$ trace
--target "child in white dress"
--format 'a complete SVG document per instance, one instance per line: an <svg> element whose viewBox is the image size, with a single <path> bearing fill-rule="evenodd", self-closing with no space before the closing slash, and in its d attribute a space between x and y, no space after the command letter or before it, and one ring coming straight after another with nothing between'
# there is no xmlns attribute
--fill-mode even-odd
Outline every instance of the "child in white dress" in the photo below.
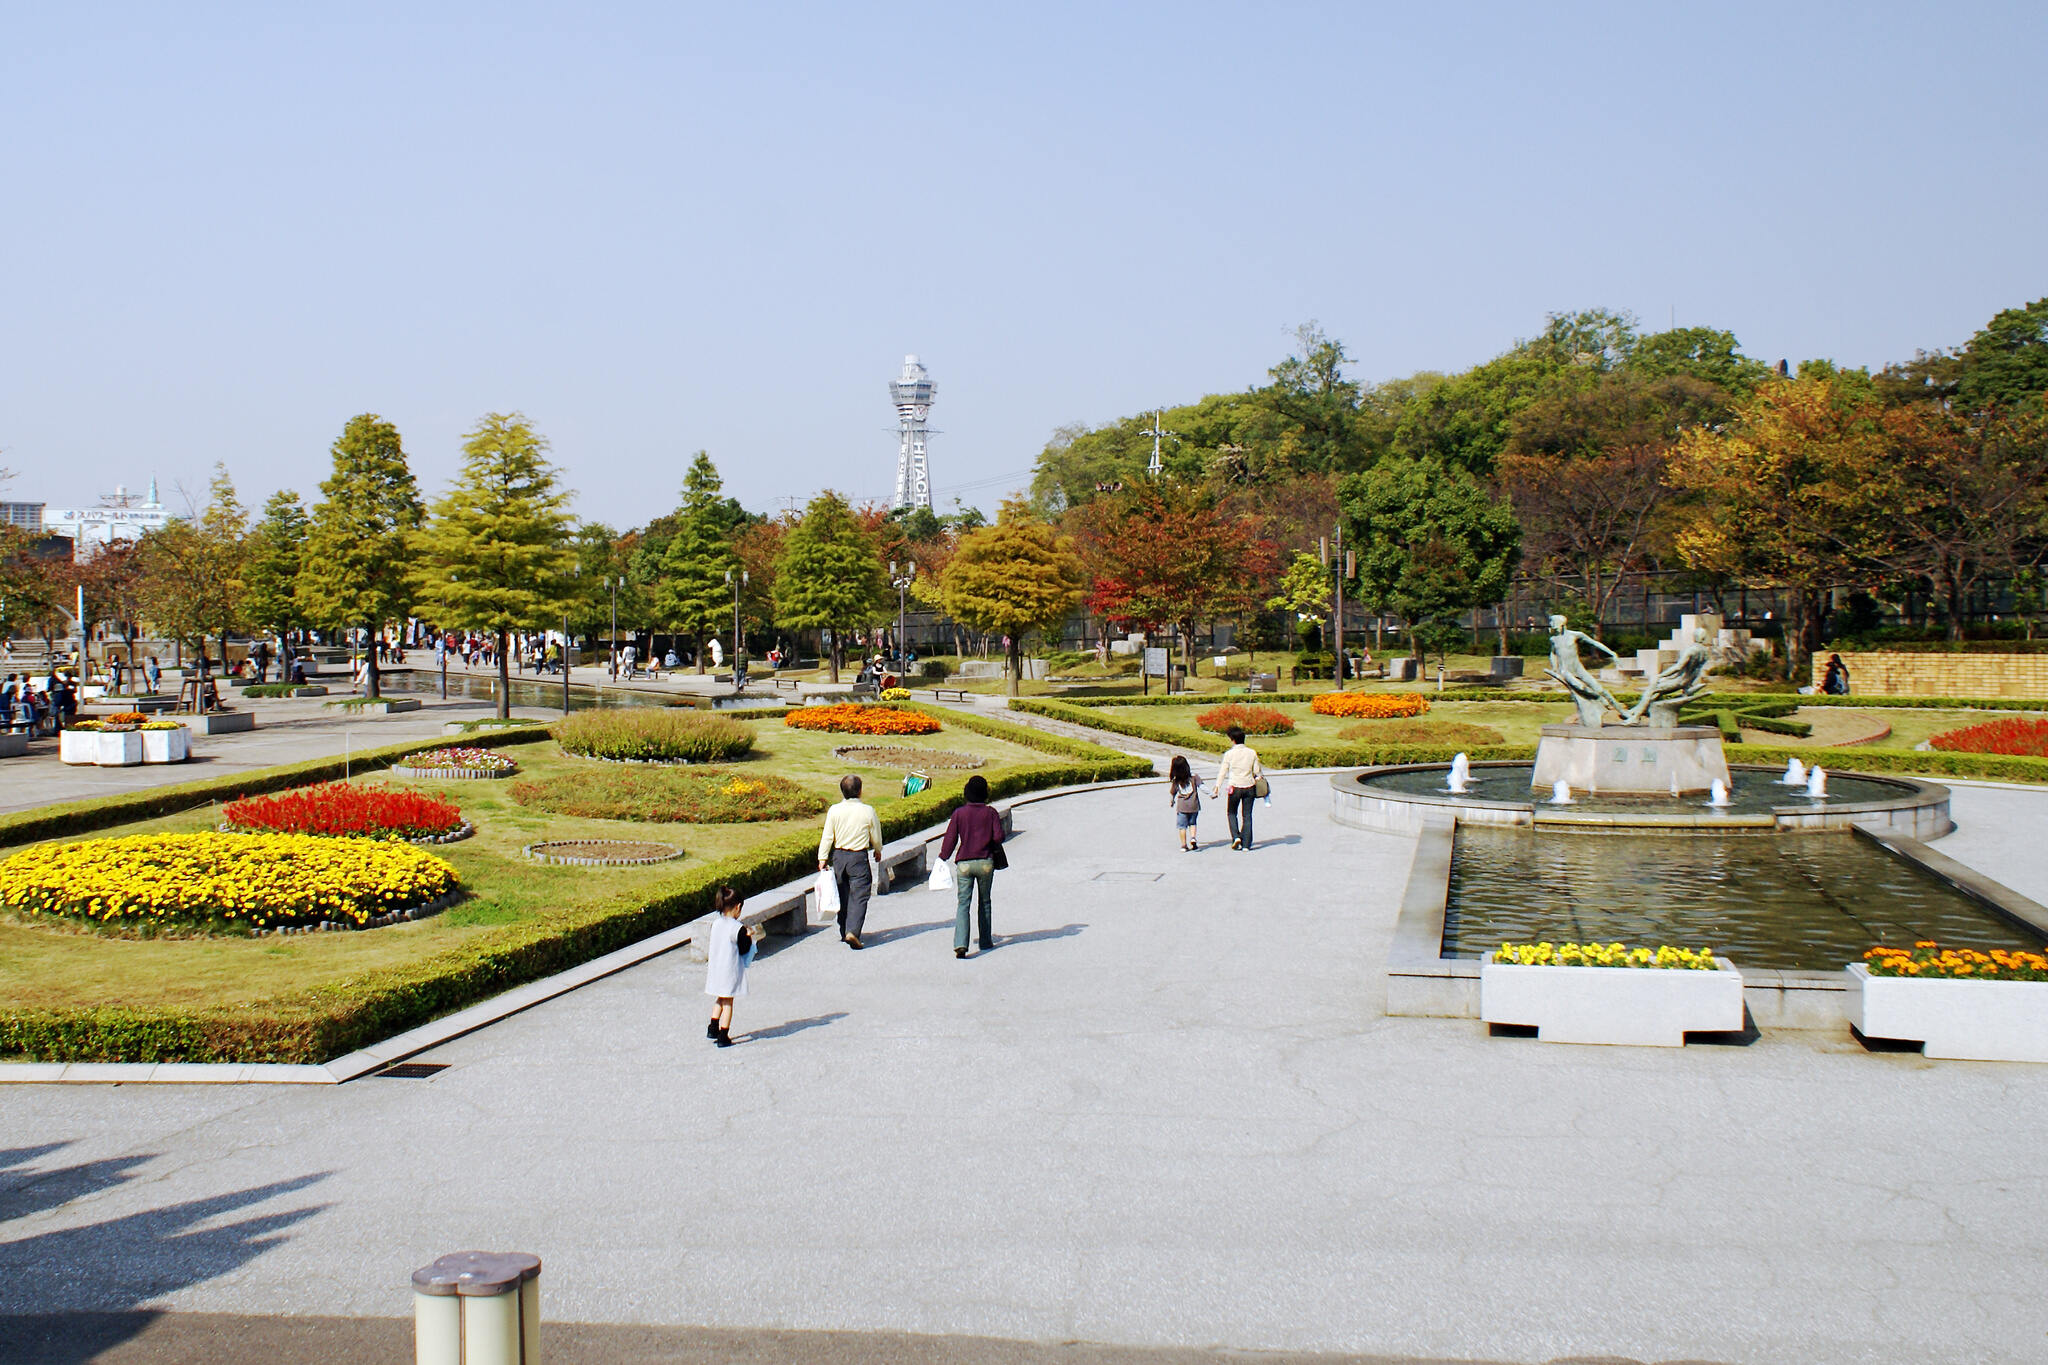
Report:
<svg viewBox="0 0 2048 1365"><path fill-rule="evenodd" d="M713 897L714 914L708 932L706 994L714 997L715 1003L705 1035L720 1047L732 1046L730 1031L734 998L747 994L745 975L755 951L752 935L740 921L743 899L733 887L718 888Z"/></svg>

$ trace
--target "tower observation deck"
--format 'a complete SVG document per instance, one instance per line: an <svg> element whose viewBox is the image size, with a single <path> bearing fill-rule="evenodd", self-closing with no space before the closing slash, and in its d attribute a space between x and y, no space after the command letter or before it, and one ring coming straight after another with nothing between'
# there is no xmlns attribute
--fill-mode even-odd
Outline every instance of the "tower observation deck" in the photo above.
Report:
<svg viewBox="0 0 2048 1365"><path fill-rule="evenodd" d="M932 504L927 452L929 410L936 393L936 387L916 355L906 355L899 379L890 385L891 398L899 416L899 463L891 508L921 507L930 508Z"/></svg>

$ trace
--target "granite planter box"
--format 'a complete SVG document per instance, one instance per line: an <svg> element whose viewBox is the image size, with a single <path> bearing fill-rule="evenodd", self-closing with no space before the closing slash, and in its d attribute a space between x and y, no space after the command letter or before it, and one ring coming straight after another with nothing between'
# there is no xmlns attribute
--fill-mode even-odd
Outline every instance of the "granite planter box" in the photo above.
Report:
<svg viewBox="0 0 2048 1365"><path fill-rule="evenodd" d="M1681 1047L1687 1032L1740 1032L1744 1027L1743 977L1727 959L1717 959L1718 969L1533 966L1482 961L1480 973L1480 1015L1485 1022L1536 1027L1541 1041Z"/></svg>
<svg viewBox="0 0 2048 1365"><path fill-rule="evenodd" d="M28 751L28 736L22 733L0 732L0 758L25 756Z"/></svg>
<svg viewBox="0 0 2048 1365"><path fill-rule="evenodd" d="M101 732L94 735L97 766L117 767L138 766L144 762L144 746L141 731L123 731Z"/></svg>
<svg viewBox="0 0 2048 1365"><path fill-rule="evenodd" d="M98 732L66 730L60 733L60 760L65 764L85 766L96 765L98 758Z"/></svg>
<svg viewBox="0 0 2048 1365"><path fill-rule="evenodd" d="M256 726L254 713L249 711L227 712L223 711L204 714L182 714L175 717L180 723L186 725L193 734L213 735L254 731Z"/></svg>
<svg viewBox="0 0 2048 1365"><path fill-rule="evenodd" d="M185 762L190 756L190 732L188 728L181 727L174 730L139 730L143 743L143 762L153 764Z"/></svg>
<svg viewBox="0 0 2048 1365"><path fill-rule="evenodd" d="M409 698L385 698L376 700L347 705L331 702L326 705L349 714L370 715L393 714L418 710L423 705L420 700Z"/></svg>
<svg viewBox="0 0 2048 1365"><path fill-rule="evenodd" d="M1889 977L1872 975L1864 963L1850 964L1848 1017L1864 1037L1923 1042L1923 1055L1932 1058L2048 1062L2048 982Z"/></svg>

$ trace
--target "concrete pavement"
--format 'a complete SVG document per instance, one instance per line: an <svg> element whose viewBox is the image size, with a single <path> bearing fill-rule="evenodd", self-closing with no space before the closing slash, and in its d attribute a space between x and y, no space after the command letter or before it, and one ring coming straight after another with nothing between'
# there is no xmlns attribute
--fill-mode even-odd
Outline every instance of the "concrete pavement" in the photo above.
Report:
<svg viewBox="0 0 2048 1365"><path fill-rule="evenodd" d="M858 1334L817 1359L855 1359L890 1333L1156 1348L1348 1352L1444 1360L2033 1361L2048 1349L2038 1135L2048 1118L2043 1069L1867 1053L1845 1035L1770 1034L1748 1046L1602 1050L1491 1037L1475 1022L1384 1018L1378 978L1410 845L1328 822L1323 778L1281 775L1254 853L1176 853L1162 787L1091 792L1022 808L1011 870L997 878L998 950L960 963L950 956L950 903L917 891L879 901L864 953L817 932L758 962L728 1051L703 1040L702 966L661 958L420 1057L448 1068L422 1080L374 1078L322 1090L23 1086L0 1110L0 1313L182 1311L388 1319L406 1313L406 1274L438 1253L475 1245L542 1255L548 1317L561 1321ZM2022 888L2048 875L2048 794L1959 788L1953 855Z"/></svg>

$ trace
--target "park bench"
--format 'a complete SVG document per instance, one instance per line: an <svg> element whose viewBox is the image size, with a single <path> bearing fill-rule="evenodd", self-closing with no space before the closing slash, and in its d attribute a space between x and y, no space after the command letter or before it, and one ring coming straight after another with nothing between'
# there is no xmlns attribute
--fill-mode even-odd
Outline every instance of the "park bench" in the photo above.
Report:
<svg viewBox="0 0 2048 1365"><path fill-rule="evenodd" d="M960 688L950 688L934 687L929 689L935 702L949 700L963 704L968 704L976 694L966 689Z"/></svg>
<svg viewBox="0 0 2048 1365"><path fill-rule="evenodd" d="M879 700L881 689L877 683L854 683L848 695L851 700L862 702Z"/></svg>

